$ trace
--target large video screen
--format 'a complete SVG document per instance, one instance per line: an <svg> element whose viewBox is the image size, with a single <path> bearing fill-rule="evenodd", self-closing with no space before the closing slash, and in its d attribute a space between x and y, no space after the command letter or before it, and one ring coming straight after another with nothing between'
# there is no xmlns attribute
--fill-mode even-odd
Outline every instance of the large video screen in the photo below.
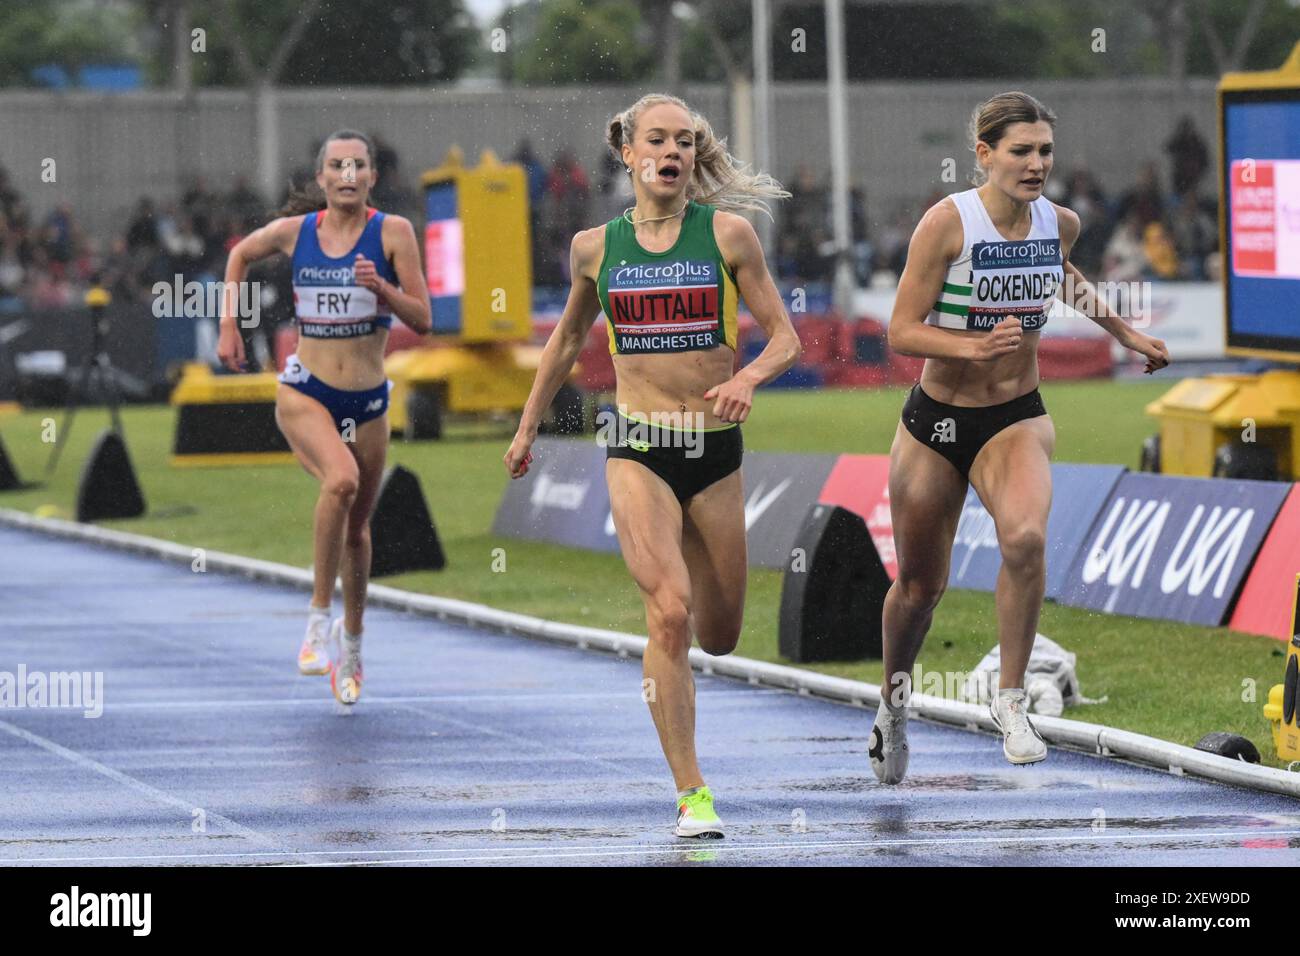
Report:
<svg viewBox="0 0 1300 956"><path fill-rule="evenodd" d="M1225 228L1226 232L1225 267L1228 347L1300 354L1300 90L1223 92Z"/></svg>

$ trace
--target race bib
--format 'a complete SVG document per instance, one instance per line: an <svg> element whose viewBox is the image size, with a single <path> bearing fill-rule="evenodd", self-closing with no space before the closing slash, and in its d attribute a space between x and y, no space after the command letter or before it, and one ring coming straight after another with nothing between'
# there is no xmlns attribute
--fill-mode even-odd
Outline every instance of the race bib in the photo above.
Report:
<svg viewBox="0 0 1300 956"><path fill-rule="evenodd" d="M676 352L711 348L718 344L720 315L718 264L713 261L690 260L664 263L644 263L611 266L608 271L608 298L617 351L623 353Z"/></svg>
<svg viewBox="0 0 1300 956"><path fill-rule="evenodd" d="M1020 317L1024 331L1038 331L1045 325L1048 311L1063 279L1063 268L1059 238L1018 241L975 242L971 248L971 279L970 304L966 319L966 329L987 332L1008 316Z"/></svg>

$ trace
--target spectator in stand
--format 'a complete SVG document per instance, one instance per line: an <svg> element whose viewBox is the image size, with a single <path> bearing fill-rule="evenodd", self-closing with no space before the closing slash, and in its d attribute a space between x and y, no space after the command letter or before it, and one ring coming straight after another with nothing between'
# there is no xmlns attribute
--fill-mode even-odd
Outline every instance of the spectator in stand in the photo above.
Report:
<svg viewBox="0 0 1300 956"><path fill-rule="evenodd" d="M1163 218L1165 202L1159 184L1158 171L1154 162L1148 162L1141 168L1136 185L1121 197L1116 212L1117 218L1122 221L1128 218L1131 211L1136 213L1139 232L1150 222L1159 221Z"/></svg>
<svg viewBox="0 0 1300 956"><path fill-rule="evenodd" d="M1091 275L1100 272L1103 257L1109 240L1112 227L1107 199L1091 172L1080 166L1069 178L1068 186L1060 203L1075 212L1080 220L1081 231L1070 253L1070 259L1084 274Z"/></svg>
<svg viewBox="0 0 1300 956"><path fill-rule="evenodd" d="M105 258L101 272L101 281L115 299L121 302L137 302L145 300L145 292L139 284L140 265L129 249L125 236L118 236L111 241L108 254Z"/></svg>
<svg viewBox="0 0 1300 956"><path fill-rule="evenodd" d="M911 233L920 214L911 208L910 204L900 203L896 208L892 221L882 230L877 243L875 268L892 274L894 284L901 274L906 262L907 250Z"/></svg>
<svg viewBox="0 0 1300 956"><path fill-rule="evenodd" d="M601 151L601 156L597 161L597 165L600 170L597 201L601 207L597 210L597 218L601 221L609 221L622 214L624 210L636 202L631 181L624 173L624 165L607 149Z"/></svg>
<svg viewBox="0 0 1300 956"><path fill-rule="evenodd" d="M204 267L206 256L206 246L204 240L195 232L192 219L186 214L180 212L167 226L162 239L163 248L171 258L174 270L189 279Z"/></svg>
<svg viewBox="0 0 1300 956"><path fill-rule="evenodd" d="M26 269L22 260L20 234L15 230L9 229L6 224L0 231L0 300L5 311L11 311L15 305L21 305L21 296L26 283Z"/></svg>
<svg viewBox="0 0 1300 956"><path fill-rule="evenodd" d="M47 216L42 229L42 243L50 261L66 264L72 260L74 251L76 230L70 207L67 203L59 203Z"/></svg>
<svg viewBox="0 0 1300 956"><path fill-rule="evenodd" d="M532 270L535 282L539 281L538 276L546 276L551 256L547 240L548 233L542 220L543 205L547 187L547 173L545 167L537 157L530 139L525 137L519 141L511 160L523 166L527 186L532 258Z"/></svg>
<svg viewBox="0 0 1300 956"><path fill-rule="evenodd" d="M386 210L390 214L400 215L415 223L423 222L423 207L419 197L403 177L397 150L380 137L373 136L376 147L375 163L378 178L369 201L372 206Z"/></svg>
<svg viewBox="0 0 1300 956"><path fill-rule="evenodd" d="M795 235L794 274L791 278L800 283L830 281L833 269L833 257L827 254L834 249L831 236L824 227L819 226L815 229L801 229Z"/></svg>
<svg viewBox="0 0 1300 956"><path fill-rule="evenodd" d="M547 171L536 155L530 139L525 137L519 141L511 160L523 166L527 184L530 211L536 211L541 207L547 188Z"/></svg>
<svg viewBox="0 0 1300 956"><path fill-rule="evenodd" d="M873 253L869 235L864 186L856 185L850 188L850 222L853 264L855 280L858 285L867 286L871 281Z"/></svg>
<svg viewBox="0 0 1300 956"><path fill-rule="evenodd" d="M571 235L581 229L586 218L590 194L590 185L586 174L572 153L565 150L557 154L548 181L547 191L564 232Z"/></svg>
<svg viewBox="0 0 1300 956"><path fill-rule="evenodd" d="M1208 278L1206 259L1217 249L1219 237L1217 222L1206 212L1202 203L1195 194L1184 194L1169 213L1169 229L1181 264L1180 278L1191 281L1202 281Z"/></svg>
<svg viewBox="0 0 1300 956"><path fill-rule="evenodd" d="M51 261L46 250L42 247L37 247L34 254L33 268L30 273L31 279L24 296L32 308L39 309L61 308L71 305L73 300L71 288L66 277L64 264Z"/></svg>
<svg viewBox="0 0 1300 956"><path fill-rule="evenodd" d="M210 245L217 228L220 214L218 197L211 191L204 176L200 174L193 177L190 186L181 198L181 210L190 217L195 233L201 237L206 245Z"/></svg>
<svg viewBox="0 0 1300 956"><path fill-rule="evenodd" d="M1142 224L1139 209L1132 207L1112 233L1103 257L1103 275L1107 282L1130 282L1139 281L1146 277L1149 271L1149 266L1142 240Z"/></svg>
<svg viewBox="0 0 1300 956"><path fill-rule="evenodd" d="M17 213L22 205L21 199L10 183L8 171L0 165L0 212L6 220L12 223L17 217Z"/></svg>
<svg viewBox="0 0 1300 956"><path fill-rule="evenodd" d="M132 251L156 247L159 243L158 229L152 200L146 196L138 201L135 213L128 225L126 238L128 246Z"/></svg>
<svg viewBox="0 0 1300 956"><path fill-rule="evenodd" d="M1173 242L1163 222L1154 221L1146 224L1143 231L1143 245L1150 272L1147 277L1170 280L1178 277L1180 266L1178 256Z"/></svg>
<svg viewBox="0 0 1300 956"><path fill-rule="evenodd" d="M98 240L86 236L78 225L74 231L74 247L69 276L74 288L74 293L82 292L89 288L93 276L102 270L101 246Z"/></svg>
<svg viewBox="0 0 1300 956"><path fill-rule="evenodd" d="M809 167L805 164L798 164L796 168L789 187L792 196L783 205L787 223L785 228L790 231L811 233L817 230L825 228L828 218L827 193L825 186L819 183Z"/></svg>
<svg viewBox="0 0 1300 956"><path fill-rule="evenodd" d="M553 277L553 284L568 282L569 259L567 238L583 228L588 216L590 185L586 174L570 151L562 150L557 154L548 179L546 198L546 214L550 259L548 273Z"/></svg>
<svg viewBox="0 0 1300 956"><path fill-rule="evenodd" d="M1206 142L1200 135L1191 117L1184 116L1165 145L1165 151L1170 155L1172 192L1180 197L1196 191L1209 165L1209 152Z"/></svg>
<svg viewBox="0 0 1300 956"><path fill-rule="evenodd" d="M241 174L236 178L234 187L227 198L228 211L244 220L252 219L260 222L267 218L269 212L261 195L251 186L246 175ZM309 178L315 178L309 169L308 174Z"/></svg>

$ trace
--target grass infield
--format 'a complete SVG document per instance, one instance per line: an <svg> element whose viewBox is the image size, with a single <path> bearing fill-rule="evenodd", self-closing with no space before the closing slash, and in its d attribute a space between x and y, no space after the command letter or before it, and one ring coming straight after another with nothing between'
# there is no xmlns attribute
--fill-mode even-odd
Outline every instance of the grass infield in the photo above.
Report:
<svg viewBox="0 0 1300 956"><path fill-rule="evenodd" d="M418 473L449 561L445 571L403 574L381 580L396 587L466 600L555 620L644 634L644 615L637 592L618 556L495 537L488 530L508 477L501 462L512 432L509 426L451 424L443 442L393 443L388 459ZM1069 708L1065 715L1192 745L1210 730L1238 733L1256 742L1266 765L1280 766L1262 710L1269 687L1283 680L1284 644L1275 639L1212 628L1102 614L1046 603L1038 630L1077 654L1083 694L1109 702ZM305 567L310 565L315 482L296 465L177 469L168 465L175 414L168 406L134 406L123 411L127 441L150 511L145 518L104 524L170 541ZM744 432L747 450L887 454L906 389L759 392ZM1171 378L1133 382L1046 383L1041 389L1057 430L1056 461L1120 463L1136 468L1141 440L1156 429L1142 407L1174 384ZM996 642L995 601L990 593L952 590L942 600L918 663L925 672L968 672ZM95 435L109 423L103 409L80 409L58 470L44 487L0 493L0 505L30 511L52 504L64 518L72 514L79 471ZM776 662L781 572L757 568L750 573L743 633L737 654ZM51 447L41 440L48 418L62 425L62 409L37 409L0 417L0 436L22 478L39 481ZM880 662L816 665L816 671L880 683ZM286 654L291 656L301 636L296 630L284 636ZM505 549L505 572L492 571L496 548Z"/></svg>

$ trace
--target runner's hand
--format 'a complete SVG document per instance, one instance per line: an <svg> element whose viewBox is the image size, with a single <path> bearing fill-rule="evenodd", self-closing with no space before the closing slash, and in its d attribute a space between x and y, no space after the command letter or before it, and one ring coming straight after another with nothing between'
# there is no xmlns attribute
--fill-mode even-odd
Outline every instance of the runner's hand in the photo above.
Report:
<svg viewBox="0 0 1300 956"><path fill-rule="evenodd" d="M532 461L531 448L532 440L517 433L503 459L505 466L513 479L521 478L526 474Z"/></svg>
<svg viewBox="0 0 1300 956"><path fill-rule="evenodd" d="M238 372L245 371L247 367L244 345L239 329L233 321L222 321L220 327L217 355L222 365L231 371Z"/></svg>
<svg viewBox="0 0 1300 956"><path fill-rule="evenodd" d="M981 340L977 346L976 361L989 361L1014 352L1020 347L1023 335L1023 331L1020 319L1009 314Z"/></svg>
<svg viewBox="0 0 1300 956"><path fill-rule="evenodd" d="M715 399L713 414L722 421L740 423L745 421L752 407L753 387L737 377L733 377L727 381L711 388L702 395L705 400Z"/></svg>
<svg viewBox="0 0 1300 956"><path fill-rule="evenodd" d="M1142 355L1147 359L1144 374L1150 374L1159 369L1168 366L1171 360L1167 347L1164 342L1137 330L1131 330L1128 340L1124 343L1125 347Z"/></svg>
<svg viewBox="0 0 1300 956"><path fill-rule="evenodd" d="M374 263L358 252L354 264L354 283L361 286L379 294L382 290L382 280L377 273Z"/></svg>

